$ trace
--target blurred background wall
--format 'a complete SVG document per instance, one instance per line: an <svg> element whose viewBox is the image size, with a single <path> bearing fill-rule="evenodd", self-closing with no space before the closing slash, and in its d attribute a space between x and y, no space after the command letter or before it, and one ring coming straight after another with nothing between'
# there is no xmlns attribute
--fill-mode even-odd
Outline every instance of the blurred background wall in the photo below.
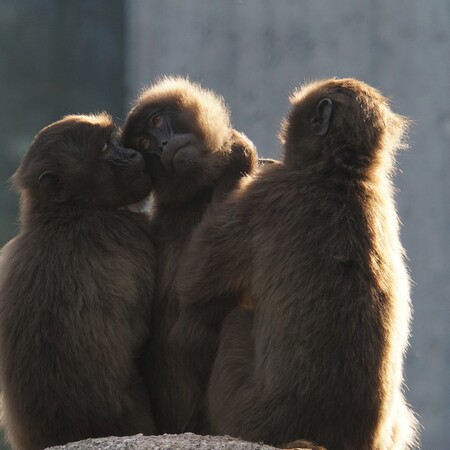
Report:
<svg viewBox="0 0 450 450"><path fill-rule="evenodd" d="M1 245L16 232L17 198L8 184L8 180L15 170L21 157L27 149L33 137L41 128L66 114L106 110L115 116L123 114L125 89L124 80L124 3L120 0L80 0L76 2L52 0L0 0L0 231Z"/></svg>
<svg viewBox="0 0 450 450"><path fill-rule="evenodd" d="M277 136L280 118L288 111L288 94L303 81L316 78L353 76L372 84L392 99L394 109L416 121L410 136L411 148L399 156L396 179L398 208L403 223L402 239L407 251L413 280L414 319L410 349L406 363L407 398L420 417L422 449L449 449L450 399L449 377L450 359L449 333L450 261L450 175L450 101L450 0L396 0L320 0L80 0L76 2L52 0L0 0L0 100L0 159L0 240L2 244L15 233L17 197L7 188L7 179L13 172L33 136L41 127L67 113L107 110L120 120L124 118L131 102L143 86L162 74L184 74L223 95L231 108L234 125L250 137L264 156L281 157Z"/></svg>

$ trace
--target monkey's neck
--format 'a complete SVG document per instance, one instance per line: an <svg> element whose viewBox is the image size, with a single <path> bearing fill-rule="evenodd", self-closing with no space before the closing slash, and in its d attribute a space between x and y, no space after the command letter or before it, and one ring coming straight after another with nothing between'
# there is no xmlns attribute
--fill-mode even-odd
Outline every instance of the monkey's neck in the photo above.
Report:
<svg viewBox="0 0 450 450"><path fill-rule="evenodd" d="M209 186L198 191L195 196L191 197L186 201L182 202L159 202L155 197L155 204L152 213L152 218L156 233L160 235L177 237L181 239L192 231L193 228L199 223L203 216L214 195L214 191L213 187Z"/></svg>

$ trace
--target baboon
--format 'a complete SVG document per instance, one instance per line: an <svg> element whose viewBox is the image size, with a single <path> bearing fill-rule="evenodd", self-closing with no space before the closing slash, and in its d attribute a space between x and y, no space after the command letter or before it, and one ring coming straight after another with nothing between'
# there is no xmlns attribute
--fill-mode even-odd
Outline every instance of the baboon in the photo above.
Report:
<svg viewBox="0 0 450 450"><path fill-rule="evenodd" d="M191 366L200 348L209 349L214 356L219 342L208 390L208 411L213 433L238 436L246 440L280 444L302 438L314 441L331 450L380 450L409 448L414 443L414 417L404 401L402 390L402 364L409 333L410 311L409 277L405 264L391 182L395 153L403 144L408 121L391 110L387 100L375 89L355 79L332 79L307 84L291 95L292 108L282 126L281 136L285 155L282 163L270 165L252 180L245 180L226 201L205 218L194 233L179 274L180 314L173 332L185 356L184 364ZM236 307L230 314L224 304L229 298L243 293L252 300L253 306L249 308ZM217 324L223 324L219 340Z"/></svg>
<svg viewBox="0 0 450 450"><path fill-rule="evenodd" d="M189 373L183 372L177 347L170 344L170 334L178 316L179 300L175 289L180 260L193 231L210 205L219 203L235 188L239 179L254 172L258 166L257 154L253 145L244 135L231 128L229 113L221 97L195 83L181 77L165 77L141 94L126 120L122 132L122 142L128 147L138 149L145 157L153 180L153 205L151 218L157 254L157 273L151 344L148 350L149 372L148 376L156 424L161 433L178 433L186 431L204 432L202 408L206 393L206 378L201 386L191 385ZM202 352L197 356L200 363Z"/></svg>
<svg viewBox="0 0 450 450"><path fill-rule="evenodd" d="M109 115L103 114L68 116L48 126L38 133L12 180L21 195L21 231L2 251L0 279L0 381L4 399L4 424L10 443L15 450L37 450L86 438L113 435L151 434L155 432L148 390L139 367L139 357L148 336L155 267L154 247L147 216L118 208L142 200L151 190L151 179L139 152L121 147L115 139L115 129Z"/></svg>

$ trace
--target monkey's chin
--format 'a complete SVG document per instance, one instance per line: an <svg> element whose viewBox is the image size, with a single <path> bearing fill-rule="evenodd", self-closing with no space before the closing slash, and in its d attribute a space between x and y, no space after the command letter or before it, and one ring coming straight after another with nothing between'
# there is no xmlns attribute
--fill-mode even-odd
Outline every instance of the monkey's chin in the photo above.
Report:
<svg viewBox="0 0 450 450"><path fill-rule="evenodd" d="M129 185L128 189L130 193L130 204L138 202L148 197L151 192L152 188L152 182L150 174L146 171L141 171L141 174L137 177L129 181Z"/></svg>

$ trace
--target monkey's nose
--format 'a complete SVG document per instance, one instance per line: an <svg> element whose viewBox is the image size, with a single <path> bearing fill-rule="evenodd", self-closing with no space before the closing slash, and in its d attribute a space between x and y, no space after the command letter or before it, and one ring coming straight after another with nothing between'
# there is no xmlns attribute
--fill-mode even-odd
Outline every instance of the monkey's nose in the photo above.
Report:
<svg viewBox="0 0 450 450"><path fill-rule="evenodd" d="M132 150L134 151L130 151L128 155L128 159L132 161L143 157L142 156L139 152Z"/></svg>
<svg viewBox="0 0 450 450"><path fill-rule="evenodd" d="M161 152L163 151L168 142L169 141L165 140L161 142L159 146L160 147L158 147Z"/></svg>

